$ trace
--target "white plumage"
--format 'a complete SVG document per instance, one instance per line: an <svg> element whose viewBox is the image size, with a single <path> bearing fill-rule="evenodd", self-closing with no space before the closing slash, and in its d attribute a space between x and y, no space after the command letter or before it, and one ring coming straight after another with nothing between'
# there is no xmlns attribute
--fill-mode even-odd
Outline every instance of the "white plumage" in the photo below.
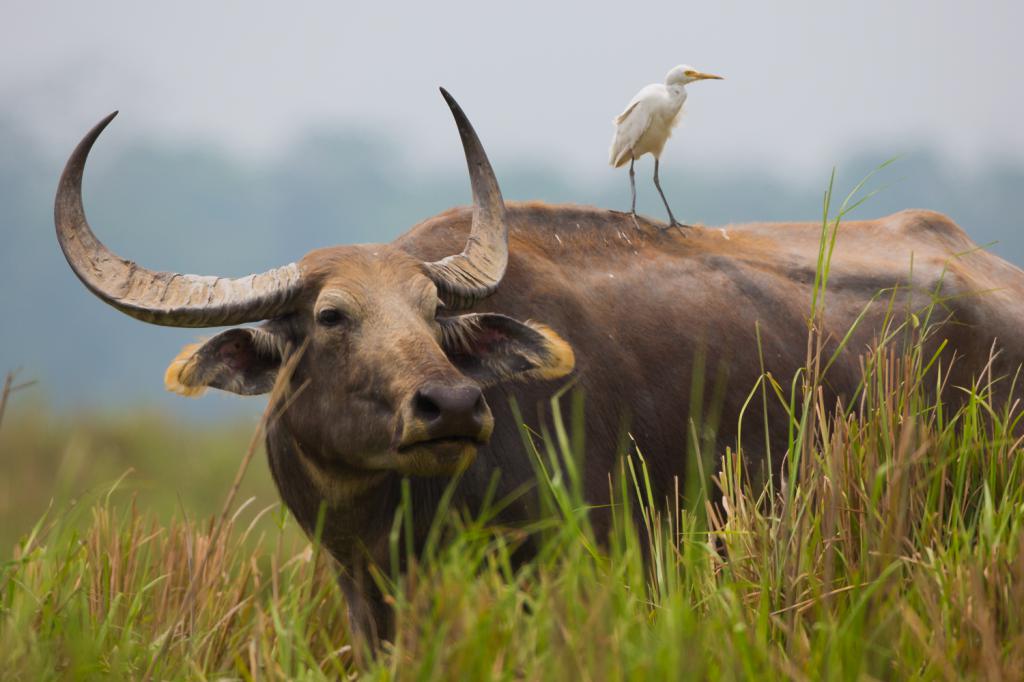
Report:
<svg viewBox="0 0 1024 682"><path fill-rule="evenodd" d="M617 168L630 162L630 178L632 194L632 207L631 212L635 219L636 190L633 164L637 158L649 153L655 157L654 181L668 212L671 226L679 226L661 189L658 175L660 156L667 141L681 116L687 96L685 85L698 80L722 78L718 76L701 72L687 65L680 65L670 70L666 76L664 84L653 84L645 86L635 95L622 113L613 120L616 128L609 155L609 164Z"/></svg>
<svg viewBox="0 0 1024 682"><path fill-rule="evenodd" d="M610 151L609 162L613 167L620 167L629 161L649 153L659 157L668 138L681 117L687 94L683 88L676 88L670 91L666 85L658 84L647 85L637 93L623 112L615 118L616 132Z"/></svg>

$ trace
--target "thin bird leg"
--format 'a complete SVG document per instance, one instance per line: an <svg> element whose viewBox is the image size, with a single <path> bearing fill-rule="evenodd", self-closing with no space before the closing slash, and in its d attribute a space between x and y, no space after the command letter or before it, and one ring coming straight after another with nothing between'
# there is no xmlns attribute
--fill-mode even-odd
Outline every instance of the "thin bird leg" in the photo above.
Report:
<svg viewBox="0 0 1024 682"><path fill-rule="evenodd" d="M656 158L655 160L654 173L654 183L662 199L668 213L670 220L670 227L675 227L680 228L686 226L677 221L674 216L669 205L660 185L659 176L659 166L660 160Z"/></svg>
<svg viewBox="0 0 1024 682"><path fill-rule="evenodd" d="M636 208L636 196L635 175L634 168L635 158L633 158L630 163L629 174L631 189L632 200L631 205L631 214L636 229L641 230L637 219Z"/></svg>

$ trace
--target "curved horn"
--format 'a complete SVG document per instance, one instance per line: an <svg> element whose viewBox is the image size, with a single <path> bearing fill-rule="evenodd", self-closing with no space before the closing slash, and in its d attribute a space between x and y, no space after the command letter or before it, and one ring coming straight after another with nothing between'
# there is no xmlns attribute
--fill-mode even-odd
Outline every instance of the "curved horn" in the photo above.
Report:
<svg viewBox="0 0 1024 682"><path fill-rule="evenodd" d="M504 276L508 259L508 232L504 205L499 186L485 152L472 126L459 105L445 89L440 90L453 114L462 140L471 182L474 203L471 229L465 249L460 253L426 265L429 274L439 288L441 296L453 307L464 308L493 293Z"/></svg>
<svg viewBox="0 0 1024 682"><path fill-rule="evenodd" d="M83 208L81 186L85 163L95 141L118 112L114 112L97 124L82 140L71 155L62 173L55 200L55 222L58 241L71 268L88 289L108 304L137 319L156 324L180 327L204 327L230 325L265 319L285 312L302 287L300 269L295 263L237 279L151 271L118 256L105 247L96 237L89 226Z"/></svg>

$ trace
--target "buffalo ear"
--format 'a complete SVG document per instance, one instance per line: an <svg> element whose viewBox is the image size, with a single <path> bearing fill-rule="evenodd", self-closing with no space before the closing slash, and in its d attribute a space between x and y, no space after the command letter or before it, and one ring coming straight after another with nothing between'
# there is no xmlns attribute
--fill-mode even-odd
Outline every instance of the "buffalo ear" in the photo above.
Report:
<svg viewBox="0 0 1024 682"><path fill-rule="evenodd" d="M500 314L469 314L460 316L440 319L442 334L442 345L451 362L465 374L485 386L507 380L554 379L567 375L573 370L575 362L573 350L565 340L547 326L529 321L524 323Z"/></svg>
<svg viewBox="0 0 1024 682"><path fill-rule="evenodd" d="M168 390L184 396L195 397L204 393L208 386L242 395L255 395L269 392L273 387L283 353L281 344L275 335L263 329L255 328L236 328L221 333L204 342L186 346L167 368L165 375L165 385Z"/></svg>

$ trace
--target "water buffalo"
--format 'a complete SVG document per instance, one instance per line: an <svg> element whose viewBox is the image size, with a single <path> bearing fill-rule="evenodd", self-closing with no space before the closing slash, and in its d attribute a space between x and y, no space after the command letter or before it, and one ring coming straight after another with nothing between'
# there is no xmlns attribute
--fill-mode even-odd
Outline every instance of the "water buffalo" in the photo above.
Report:
<svg viewBox="0 0 1024 682"><path fill-rule="evenodd" d="M211 387L246 395L270 391L287 348L303 348L290 380L292 404L267 430L268 461L283 500L308 533L324 504L323 543L338 561L355 628L372 638L388 634L390 615L368 575L368 565L388 565L388 533L407 478L414 510L416 544L453 473L462 472L453 504L476 510L497 472L497 497L528 487L534 476L510 404L511 395L534 430L546 423L550 396L571 380L586 396L584 495L596 505L608 502L608 479L627 433L645 456L657 496L667 494L686 470L686 438L694 375L702 366L718 394L717 451L735 442L743 403L764 369L784 381L802 366L821 226L817 224L756 224L676 230L642 219L638 231L628 215L590 208L529 203L506 204L478 137L458 105L445 93L462 138L473 194L473 207L452 209L418 225L390 244L336 246L313 251L296 263L239 279L150 271L109 251L91 232L82 208L81 181L88 152L112 116L89 132L67 161L54 204L58 240L71 267L90 291L122 312L149 323L183 327L207 327L264 321L259 327L234 327L182 352L166 371L168 389L193 396ZM849 396L859 379L858 356L881 330L891 298L875 294L899 284L908 306L942 293L941 335L962 358L956 379L965 382L985 364L994 341L1022 338L1024 272L981 250L949 219L931 211L905 211L885 218L842 225L833 259L825 324L834 344L862 316L828 373L828 390ZM767 408L768 432L756 399L743 426L746 452L756 465L769 445L783 449L787 414L773 401ZM503 510L505 521L526 521L535 513L532 496L525 493ZM997 373L1021 364L1020 348L1010 345L997 359Z"/></svg>

